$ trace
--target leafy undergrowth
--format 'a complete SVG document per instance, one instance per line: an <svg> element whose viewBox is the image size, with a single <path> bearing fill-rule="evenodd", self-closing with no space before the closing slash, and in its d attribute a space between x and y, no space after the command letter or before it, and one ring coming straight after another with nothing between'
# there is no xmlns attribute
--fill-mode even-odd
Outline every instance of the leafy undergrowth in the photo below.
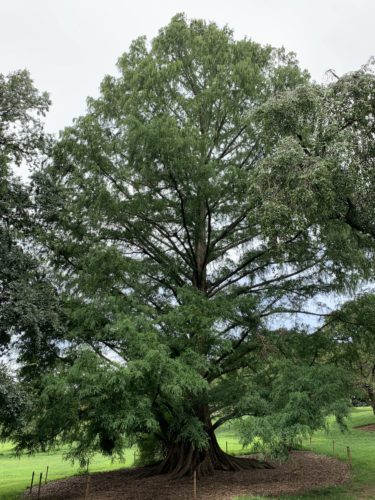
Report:
<svg viewBox="0 0 375 500"><path fill-rule="evenodd" d="M350 419L348 423L349 431L344 433L340 431L335 423L331 422L329 432L321 431L314 434L311 443L311 448L309 441L304 441L303 445L303 449L310 449L315 452L332 456L333 454L333 439L335 442L335 456L343 460L347 460L347 446L349 446L351 451L352 457L353 474L351 483L344 486L328 488L321 490L315 490L312 492L301 495L279 497L285 500L295 500L299 499L304 500L314 500L318 499L337 500L356 500L375 499L375 432L365 432L355 427L372 423L375 423L375 417L371 409L367 408L357 408L352 411ZM253 496L246 496L239 500L260 500L265 497Z"/></svg>

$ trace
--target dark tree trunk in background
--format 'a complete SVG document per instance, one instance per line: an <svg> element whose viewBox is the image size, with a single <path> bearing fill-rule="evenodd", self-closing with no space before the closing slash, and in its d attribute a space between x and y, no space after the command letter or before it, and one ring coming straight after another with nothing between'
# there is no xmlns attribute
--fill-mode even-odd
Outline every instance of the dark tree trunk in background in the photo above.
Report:
<svg viewBox="0 0 375 500"><path fill-rule="evenodd" d="M370 406L372 407L374 415L375 415L375 392L372 385L368 384L364 384L363 387L367 393L368 397L368 401Z"/></svg>

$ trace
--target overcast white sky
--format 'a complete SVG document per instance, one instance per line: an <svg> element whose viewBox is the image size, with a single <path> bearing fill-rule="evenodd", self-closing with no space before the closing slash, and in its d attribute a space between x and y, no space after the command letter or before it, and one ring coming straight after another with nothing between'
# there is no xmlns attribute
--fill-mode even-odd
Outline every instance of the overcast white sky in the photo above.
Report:
<svg viewBox="0 0 375 500"><path fill-rule="evenodd" d="M129 43L140 34L151 38L156 35L159 28L167 24L172 16L178 12L184 12L191 18L202 18L215 21L220 25L228 24L234 30L236 38L247 36L258 42L285 47L296 52L302 65L310 71L314 79L322 81L326 70L333 68L340 74L357 68L375 54L375 0L367 0L167 0L158 2L147 0L0 0L0 74L23 68L29 69L38 89L51 93L53 105L46 121L47 131L55 132L70 124L73 118L85 112L85 97L98 95L98 87L105 74L116 74L115 64L119 56L128 49Z"/></svg>

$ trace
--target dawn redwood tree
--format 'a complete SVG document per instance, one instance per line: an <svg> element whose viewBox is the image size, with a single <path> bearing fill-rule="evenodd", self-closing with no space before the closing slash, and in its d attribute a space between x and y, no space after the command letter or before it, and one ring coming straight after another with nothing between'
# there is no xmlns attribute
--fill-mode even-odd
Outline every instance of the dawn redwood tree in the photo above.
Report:
<svg viewBox="0 0 375 500"><path fill-rule="evenodd" d="M30 448L64 442L72 444L72 455L82 458L94 450L120 454L126 444L138 443L143 457L159 462L152 471L182 476L196 470L202 475L217 469L236 470L246 467L267 467L265 463L231 457L219 448L214 432L227 421L245 415L262 418L276 413L285 425L267 428L270 443L287 443L323 424L326 413L344 411L333 404L344 392L331 372L322 373L308 363L295 369L290 362L273 364L271 331L279 314L300 313L309 298L352 286L367 273L364 254L357 236L339 217L325 217L334 195L329 184L316 195L308 183L293 192L293 175L299 182L301 170L312 171L319 181L328 168L326 162L307 154L307 147L297 134L289 144L283 140L283 129L264 113L276 98L310 86L308 73L300 70L294 55L246 40L235 41L230 30L177 15L149 45L143 37L136 40L118 62L120 77L105 77L99 99L88 99L88 113L62 132L50 162L33 175L40 227L39 240L49 253L69 321L59 364L45 376L43 396L18 446ZM290 213L286 197L294 208L302 201L310 206L308 216ZM280 182L280 193L271 191L284 173L290 183ZM310 120L300 126L302 136ZM312 382L319 375L319 388Z"/></svg>

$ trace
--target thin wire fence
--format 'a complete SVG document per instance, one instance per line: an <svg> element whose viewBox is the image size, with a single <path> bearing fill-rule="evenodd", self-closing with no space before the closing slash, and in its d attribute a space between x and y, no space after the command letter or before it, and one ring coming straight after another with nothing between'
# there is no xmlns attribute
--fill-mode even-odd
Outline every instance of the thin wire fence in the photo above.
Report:
<svg viewBox="0 0 375 500"><path fill-rule="evenodd" d="M348 462L350 467L352 467L352 447L348 445L341 442L337 442L335 439L331 439L331 450L324 450L324 454L328 454L334 457L342 459L346 459ZM315 437L311 436L308 441L304 443L304 448L308 449L313 452L323 453L322 447L323 443L320 439L317 443L314 442L314 438Z"/></svg>

